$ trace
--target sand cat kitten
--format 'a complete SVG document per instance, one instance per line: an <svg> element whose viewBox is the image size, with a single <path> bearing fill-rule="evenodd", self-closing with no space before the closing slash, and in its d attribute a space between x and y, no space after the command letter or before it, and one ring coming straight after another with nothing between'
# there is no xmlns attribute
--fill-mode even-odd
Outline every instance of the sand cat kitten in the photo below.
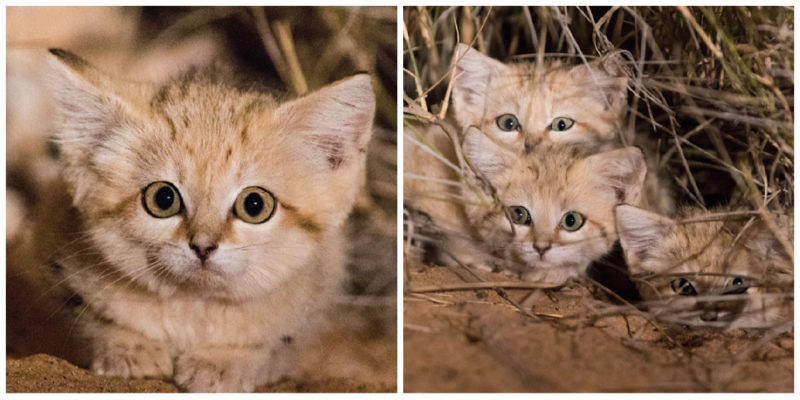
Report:
<svg viewBox="0 0 800 400"><path fill-rule="evenodd" d="M596 154L580 146L541 144L517 156L509 154L480 131L472 129L464 138L464 156L491 185L502 208L473 205L466 205L465 210L485 248L498 259L503 260L502 268L527 280L561 283L583 274L591 261L607 253L617 240L613 211L617 204L639 204L646 167L641 150L631 147ZM470 204L481 202L476 198Z"/></svg>
<svg viewBox="0 0 800 400"><path fill-rule="evenodd" d="M536 63L505 64L486 56L464 44L459 44L454 57L456 68L452 94L455 119L462 130L472 126L482 130L493 138L519 148L526 144L530 146L540 142L565 143L584 143L592 146L598 151L607 150L617 146L622 114L626 104L627 76L621 66L621 59L612 55L601 58L588 64L565 66L558 64L547 64L543 69L537 69Z"/></svg>
<svg viewBox="0 0 800 400"><path fill-rule="evenodd" d="M663 319L687 325L736 328L772 327L784 320L791 320L791 300L782 295L791 293L792 275L792 261L784 247L760 218L746 225L747 219L721 221L712 217L704 218L705 211L694 209L683 209L680 213L683 223L632 206L622 205L617 208L616 220L621 242L631 273L638 277L640 291L645 300L666 300L653 303L651 310ZM791 219L785 216L776 216L776 220L786 240L791 241Z"/></svg>
<svg viewBox="0 0 800 400"><path fill-rule="evenodd" d="M280 378L290 364L285 357L300 337L313 330L313 320L338 288L344 261L342 226L363 183L366 147L370 138L375 102L369 76L361 74L332 84L305 97L280 104L267 95L228 88L210 77L196 76L161 86L115 80L69 52L52 49L55 90L64 122L58 132L66 191L61 202L41 206L52 209L47 220L37 220L28 255L57 273L59 288L71 292L73 327L68 334L87 345L85 362L95 373L127 377L160 377L174 380L180 388L190 391L252 391L255 386ZM37 276L33 266L10 265L10 269L28 270L17 276ZM58 186L53 188L52 200L58 200Z"/></svg>

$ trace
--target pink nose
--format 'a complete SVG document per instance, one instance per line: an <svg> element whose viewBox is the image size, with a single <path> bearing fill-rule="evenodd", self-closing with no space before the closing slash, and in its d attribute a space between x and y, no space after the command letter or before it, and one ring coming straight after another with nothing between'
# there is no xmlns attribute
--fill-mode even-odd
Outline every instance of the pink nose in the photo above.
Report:
<svg viewBox="0 0 800 400"><path fill-rule="evenodd" d="M217 244L203 245L199 245L191 244L190 247L201 261L206 261L217 248Z"/></svg>
<svg viewBox="0 0 800 400"><path fill-rule="evenodd" d="M545 252L551 248L551 243L549 242L536 242L532 245L540 255L541 256L543 256Z"/></svg>

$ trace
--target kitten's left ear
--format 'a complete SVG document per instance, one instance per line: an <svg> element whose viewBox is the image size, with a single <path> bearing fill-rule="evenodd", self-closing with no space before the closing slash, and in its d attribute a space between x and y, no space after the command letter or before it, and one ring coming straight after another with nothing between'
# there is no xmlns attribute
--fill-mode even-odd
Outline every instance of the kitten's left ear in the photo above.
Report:
<svg viewBox="0 0 800 400"><path fill-rule="evenodd" d="M660 244L665 236L675 229L675 222L668 218L630 205L620 205L615 208L616 220L616 228L627 264L633 269L639 269L650 259L660 255L661 248Z"/></svg>
<svg viewBox="0 0 800 400"><path fill-rule="evenodd" d="M495 176L508 170L512 163L513 155L510 150L502 148L500 145L492 141L484 132L477 128L473 127L468 127L464 133L462 141L462 149L466 159L476 170L488 176Z"/></svg>
<svg viewBox="0 0 800 400"><path fill-rule="evenodd" d="M578 84L589 89L585 92L590 96L595 96L598 101L604 102L607 109L614 113L621 113L626 104L628 77L623 58L620 53L610 53L588 63L574 67L569 72L572 79Z"/></svg>
<svg viewBox="0 0 800 400"><path fill-rule="evenodd" d="M792 265L793 258L793 254L790 254L781 241L775 234L784 235L783 239L791 244L791 217L782 215L774 215L775 221L779 229L784 229L784 232L774 232L766 222L762 219L758 219L750 228L745 231L745 235L742 241L747 249L761 259L769 263L774 267L779 267L788 265Z"/></svg>
<svg viewBox="0 0 800 400"><path fill-rule="evenodd" d="M299 136L312 152L308 157L322 168L334 170L347 163L361 152L365 152L371 135L373 118L376 105L371 79L368 74L361 74L338 81L306 96L289 102L281 106L279 112L281 125L289 128L292 135Z"/></svg>
<svg viewBox="0 0 800 400"><path fill-rule="evenodd" d="M637 147L630 146L624 148L597 154L588 157L581 162L582 172L588 176L597 176L596 183L599 188L606 189L611 188L615 194L617 204L625 204L638 205L641 199L643 185L647 171L647 167L642 150Z"/></svg>

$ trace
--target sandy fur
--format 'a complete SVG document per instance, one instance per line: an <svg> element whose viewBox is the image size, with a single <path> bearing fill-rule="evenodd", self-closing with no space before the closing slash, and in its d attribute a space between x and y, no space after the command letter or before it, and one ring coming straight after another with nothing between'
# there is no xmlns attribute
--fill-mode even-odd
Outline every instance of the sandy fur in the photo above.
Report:
<svg viewBox="0 0 800 400"><path fill-rule="evenodd" d="M305 97L280 104L263 94L232 89L207 76L194 76L160 86L113 79L72 54L57 50L52 61L54 89L60 102L62 122L58 135L63 163L63 183L56 183L42 208L48 208L13 249L8 268L18 271L19 286L40 287L35 308L48 308L62 300L46 301L47 297L62 291L78 300L52 314L73 324L62 329L84 357L75 360L97 373L127 377L151 376L171 379L187 391L252 391L257 385L280 378L291 365L286 359L312 333L327 304L338 292L344 272L343 224L364 181L365 150L370 137L375 103L369 76L361 75L339 81ZM274 195L277 207L271 219L261 224L248 224L235 216L231 210L239 191L250 186L261 186ZM142 208L142 189L155 180L172 182L183 200L183 212L168 218L155 218ZM219 245L203 266L188 245L199 238Z"/></svg>

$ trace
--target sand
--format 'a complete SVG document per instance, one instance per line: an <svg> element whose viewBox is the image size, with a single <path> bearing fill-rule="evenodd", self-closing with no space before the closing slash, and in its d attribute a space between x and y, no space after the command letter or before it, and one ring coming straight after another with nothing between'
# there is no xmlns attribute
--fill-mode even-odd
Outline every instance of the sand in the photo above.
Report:
<svg viewBox="0 0 800 400"><path fill-rule="evenodd" d="M271 385L257 387L256 392L396 392L396 335L394 330L386 328L365 317L362 309L342 307L340 311L339 323L328 328L310 350L300 359L300 368L291 376ZM7 358L7 392L108 392L167 393L180 391L173 383L157 379L129 379L99 376L51 355L39 354L20 358Z"/></svg>
<svg viewBox="0 0 800 400"><path fill-rule="evenodd" d="M697 391L748 392L793 392L793 333L772 334L764 331L728 332L687 330L680 327L658 331L642 317L613 315L592 321L586 317L591 306L608 305L607 300L601 300L581 286L539 295L533 303L533 312L550 316L528 317L492 290L471 290L405 295L404 300L404 391L409 392L681 392ZM476 281L469 273L444 267L426 267L409 262L406 279L411 289ZM508 282L510 278L497 274L475 271L483 280ZM531 290L505 290L511 300L518 301Z"/></svg>

